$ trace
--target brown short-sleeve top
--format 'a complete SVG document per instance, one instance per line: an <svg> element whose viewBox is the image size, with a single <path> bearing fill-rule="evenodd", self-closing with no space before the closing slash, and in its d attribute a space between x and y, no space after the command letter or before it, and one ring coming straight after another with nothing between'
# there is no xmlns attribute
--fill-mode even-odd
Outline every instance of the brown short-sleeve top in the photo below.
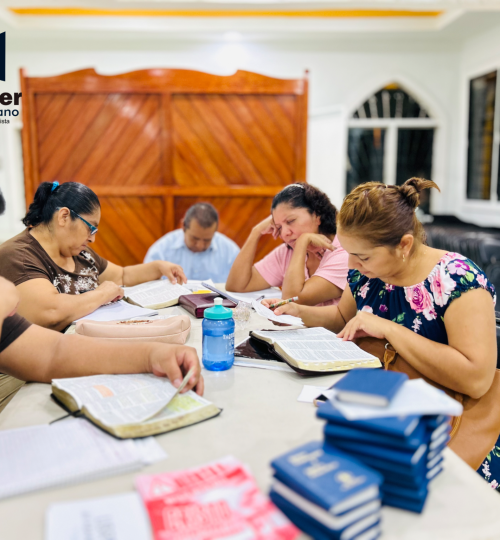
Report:
<svg viewBox="0 0 500 540"><path fill-rule="evenodd" d="M29 322L18 314L14 314L13 316L5 318L1 329L0 342L0 353L2 352L22 334L32 325Z"/></svg>
<svg viewBox="0 0 500 540"><path fill-rule="evenodd" d="M60 267L54 262L36 239L30 233L28 228L23 232L9 240L0 246L0 275L13 282L16 286L32 279L48 279L60 293L73 294L78 294L95 289L99 284L99 276L106 269L108 262L88 247L81 251L79 255L73 257L76 266L73 273Z"/></svg>

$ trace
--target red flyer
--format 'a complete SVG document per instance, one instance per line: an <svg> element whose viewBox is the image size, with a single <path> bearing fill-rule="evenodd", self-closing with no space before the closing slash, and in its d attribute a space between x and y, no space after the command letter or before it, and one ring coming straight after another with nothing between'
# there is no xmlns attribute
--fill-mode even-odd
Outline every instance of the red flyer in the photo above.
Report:
<svg viewBox="0 0 500 540"><path fill-rule="evenodd" d="M277 508L259 490L248 469L235 458L227 457L193 469L155 475L145 475L137 477L136 485L149 514L155 540L294 540L300 533Z"/></svg>

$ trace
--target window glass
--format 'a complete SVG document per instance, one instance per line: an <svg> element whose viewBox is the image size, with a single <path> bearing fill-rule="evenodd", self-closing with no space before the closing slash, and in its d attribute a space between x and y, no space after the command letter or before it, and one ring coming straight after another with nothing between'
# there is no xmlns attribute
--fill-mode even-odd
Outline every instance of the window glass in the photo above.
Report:
<svg viewBox="0 0 500 540"><path fill-rule="evenodd" d="M489 200L490 196L492 168L491 168L493 145L494 115L496 82L496 71L471 80L470 85L469 110L468 164L467 171L467 198Z"/></svg>
<svg viewBox="0 0 500 540"><path fill-rule="evenodd" d="M421 129L399 128L398 134L396 184L401 185L410 178L414 177L418 177L427 179L431 178L432 166L432 154L434 135L434 128ZM429 213L430 209L429 190L425 190L420 193L421 199L420 207L425 213Z"/></svg>
<svg viewBox="0 0 500 540"><path fill-rule="evenodd" d="M375 128L376 129L354 128L349 128L348 145L347 183L346 188L348 193L358 185L365 182L372 181L383 182L383 176L384 145L385 139L385 129Z"/></svg>

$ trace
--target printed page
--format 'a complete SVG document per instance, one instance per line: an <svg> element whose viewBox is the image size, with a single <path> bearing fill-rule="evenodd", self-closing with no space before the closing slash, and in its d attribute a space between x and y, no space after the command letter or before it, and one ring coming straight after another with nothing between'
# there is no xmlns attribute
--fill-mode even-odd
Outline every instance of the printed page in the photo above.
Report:
<svg viewBox="0 0 500 540"><path fill-rule="evenodd" d="M250 292L242 293L230 292L231 296L239 301L250 303L254 300L264 297L264 299L271 298L282 298L281 290L272 288L268 288L268 289Z"/></svg>
<svg viewBox="0 0 500 540"><path fill-rule="evenodd" d="M59 388L71 394L75 399L80 409L84 406L97 419L108 427L140 423L150 418L167 405L176 394L177 390L168 379L157 377L151 374L126 374L122 375L98 375L86 377L53 380L53 384Z"/></svg>
<svg viewBox="0 0 500 540"><path fill-rule="evenodd" d="M46 540L152 540L148 516L139 495L135 492L131 492L112 496L52 504L49 508L46 515Z"/></svg>
<svg viewBox="0 0 500 540"><path fill-rule="evenodd" d="M266 319L284 324L299 326L303 325L302 319L294 316L288 315L282 315L278 316L274 314L272 310L266 307L261 303L254 300L252 302L252 306L258 314L266 318Z"/></svg>
<svg viewBox="0 0 500 540"><path fill-rule="evenodd" d="M89 320L101 322L124 320L128 320L137 317L148 317L158 315L157 311L132 305L127 302L121 300L117 302L102 306L93 312L77 320Z"/></svg>
<svg viewBox="0 0 500 540"><path fill-rule="evenodd" d="M0 499L49 487L84 481L88 481L112 474L117 474L141 468L142 460L133 440L120 441L110 436L83 419L68 418L54 424L0 431Z"/></svg>
<svg viewBox="0 0 500 540"><path fill-rule="evenodd" d="M155 415L143 423L145 425L151 424L166 419L175 419L187 413L199 410L211 404L211 402L198 395L193 391L189 391L183 394L179 394L172 399L168 404L168 405Z"/></svg>
<svg viewBox="0 0 500 540"><path fill-rule="evenodd" d="M310 328L289 330L269 331L252 331L253 335L265 337L270 339L274 342L278 340L285 340L289 341L313 339L330 340L340 340L336 336L336 334L322 327L316 327Z"/></svg>
<svg viewBox="0 0 500 540"><path fill-rule="evenodd" d="M331 340L280 340L275 341L289 356L297 360L304 362L340 362L354 360L370 360L376 357L362 350L351 341L343 341L339 339Z"/></svg>
<svg viewBox="0 0 500 540"><path fill-rule="evenodd" d="M166 280L159 280L150 282L132 287L125 288L125 296L141 306L153 305L167 303L173 300L177 300L181 295L193 294L190 289L178 284L173 284Z"/></svg>

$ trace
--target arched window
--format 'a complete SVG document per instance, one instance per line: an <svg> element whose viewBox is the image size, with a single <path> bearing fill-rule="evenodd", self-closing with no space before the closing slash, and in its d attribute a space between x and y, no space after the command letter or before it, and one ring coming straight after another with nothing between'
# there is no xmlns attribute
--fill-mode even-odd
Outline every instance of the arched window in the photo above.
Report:
<svg viewBox="0 0 500 540"><path fill-rule="evenodd" d="M346 194L363 182L374 181L400 185L410 178L416 176L430 179L432 174L432 164L435 122L421 104L406 91L396 84L390 84L375 93L362 104L352 115L349 121ZM425 213L429 213L428 190L422 193L421 208Z"/></svg>

